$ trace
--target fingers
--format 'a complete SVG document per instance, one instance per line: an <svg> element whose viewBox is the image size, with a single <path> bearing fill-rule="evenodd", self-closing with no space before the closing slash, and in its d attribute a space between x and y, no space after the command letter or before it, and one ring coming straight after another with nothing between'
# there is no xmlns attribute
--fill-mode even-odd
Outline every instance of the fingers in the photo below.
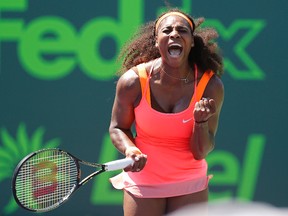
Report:
<svg viewBox="0 0 288 216"><path fill-rule="evenodd" d="M123 170L127 171L138 172L142 170L144 168L147 161L147 155L143 154L136 146L131 146L133 147L128 147L125 152L126 157L130 157L133 158L134 162L133 165L128 167Z"/></svg>
<svg viewBox="0 0 288 216"><path fill-rule="evenodd" d="M216 111L216 105L214 100L213 99L203 98L201 100L195 103L194 114L194 118L196 122L204 122L208 120Z"/></svg>
<svg viewBox="0 0 288 216"><path fill-rule="evenodd" d="M210 108L210 112L214 114L216 111L216 104L215 100L211 99L209 101Z"/></svg>
<svg viewBox="0 0 288 216"><path fill-rule="evenodd" d="M143 154L139 155L138 154L135 158L135 162L134 163L131 171L135 171L138 172L142 170L145 166L147 161L147 155Z"/></svg>
<svg viewBox="0 0 288 216"><path fill-rule="evenodd" d="M206 98L202 98L200 101L196 102L195 107L196 111L200 111L205 112L203 111L210 112L210 104L208 99Z"/></svg>

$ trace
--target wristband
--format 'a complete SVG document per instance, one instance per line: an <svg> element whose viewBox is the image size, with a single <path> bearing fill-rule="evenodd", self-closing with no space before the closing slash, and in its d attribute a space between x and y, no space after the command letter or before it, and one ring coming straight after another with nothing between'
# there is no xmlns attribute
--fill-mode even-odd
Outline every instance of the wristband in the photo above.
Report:
<svg viewBox="0 0 288 216"><path fill-rule="evenodd" d="M204 127L208 125L205 123L208 123L208 120L204 121L202 121L200 122L194 121L194 125L200 127Z"/></svg>
<svg viewBox="0 0 288 216"><path fill-rule="evenodd" d="M208 120L204 120L206 121L193 121L197 124L202 124L208 122Z"/></svg>

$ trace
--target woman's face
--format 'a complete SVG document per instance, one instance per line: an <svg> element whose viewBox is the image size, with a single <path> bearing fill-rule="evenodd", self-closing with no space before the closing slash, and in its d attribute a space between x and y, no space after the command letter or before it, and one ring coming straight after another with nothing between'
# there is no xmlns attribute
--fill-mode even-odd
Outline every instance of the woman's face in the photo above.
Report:
<svg viewBox="0 0 288 216"><path fill-rule="evenodd" d="M194 47L194 40L189 23L183 18L179 16L175 15L171 15L162 20L158 28L157 32L156 45L160 52L162 59L167 62L171 62L173 65L182 63L188 60L189 53L193 45Z"/></svg>

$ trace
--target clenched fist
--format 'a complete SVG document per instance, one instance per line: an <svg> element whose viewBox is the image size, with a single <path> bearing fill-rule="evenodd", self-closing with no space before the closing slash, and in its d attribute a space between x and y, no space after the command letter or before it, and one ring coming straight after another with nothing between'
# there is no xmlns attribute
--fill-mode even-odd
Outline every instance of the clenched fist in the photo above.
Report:
<svg viewBox="0 0 288 216"><path fill-rule="evenodd" d="M202 98L201 100L195 103L194 112L193 110L194 118L195 122L199 123L208 121L209 118L214 114L215 114L216 110L216 104L214 100L212 99Z"/></svg>

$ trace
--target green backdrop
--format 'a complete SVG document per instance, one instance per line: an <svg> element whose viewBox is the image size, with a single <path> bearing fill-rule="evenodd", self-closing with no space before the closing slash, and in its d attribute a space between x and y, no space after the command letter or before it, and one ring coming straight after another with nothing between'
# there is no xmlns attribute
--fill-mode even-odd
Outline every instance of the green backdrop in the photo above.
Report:
<svg viewBox="0 0 288 216"><path fill-rule="evenodd" d="M154 20L165 5L163 0L112 0L102 1L84 0L80 1L58 0L0 0L0 195L0 215L32 215L32 213L19 209L12 198L11 189L11 178L15 167L22 157L34 150L46 147L60 147L85 160L103 162L121 157L111 144L108 134L111 109L115 91L115 72L119 66L116 60L119 49L137 27L147 21ZM196 17L202 16L206 17L206 24L215 27L219 33L219 43L225 58L225 73L223 80L225 87L225 99L217 136L216 149L208 156L209 172L215 176L210 183L210 200L229 199L237 199L267 203L280 207L288 207L288 167L286 129L288 103L287 98L288 76L286 72L287 52L287 18L288 0L253 0L233 1L225 0L211 1L189 0L175 1L170 0L171 4L181 8ZM43 215L122 215L122 193L111 188L107 178L116 173L105 173L83 187L63 207Z"/></svg>

